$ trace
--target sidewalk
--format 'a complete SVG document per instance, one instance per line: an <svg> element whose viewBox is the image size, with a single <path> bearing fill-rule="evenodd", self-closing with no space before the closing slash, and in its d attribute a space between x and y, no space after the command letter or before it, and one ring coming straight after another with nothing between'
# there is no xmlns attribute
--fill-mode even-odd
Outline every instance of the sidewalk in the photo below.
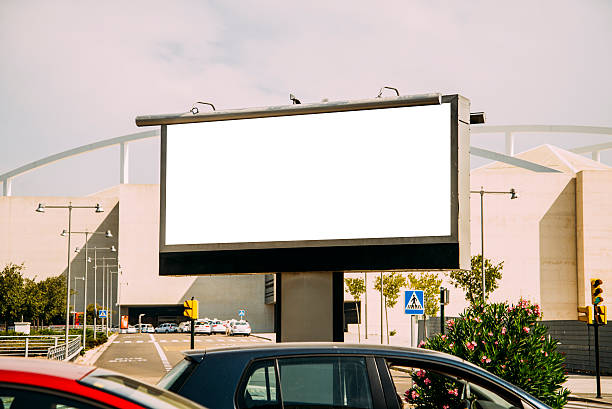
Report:
<svg viewBox="0 0 612 409"><path fill-rule="evenodd" d="M86 365L95 365L95 363L100 356L112 343L117 336L117 333L112 333L114 334L110 335L106 343L99 345L98 346L86 351L84 354L76 358L75 363Z"/></svg>
<svg viewBox="0 0 612 409"><path fill-rule="evenodd" d="M571 396L592 400L600 402L601 401L612 404L612 376L601 376L601 391L602 399L596 399L596 377L587 375L568 375L568 379L563 386L567 388L571 391Z"/></svg>

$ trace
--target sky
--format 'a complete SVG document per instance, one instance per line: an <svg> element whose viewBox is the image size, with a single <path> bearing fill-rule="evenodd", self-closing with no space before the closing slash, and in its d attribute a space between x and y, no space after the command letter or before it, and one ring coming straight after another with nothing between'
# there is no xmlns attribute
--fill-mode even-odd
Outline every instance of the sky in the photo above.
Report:
<svg viewBox="0 0 612 409"><path fill-rule="evenodd" d="M105 1L4 1L0 2L0 123L0 174L30 162L81 145L146 130L135 126L134 118L139 115L187 112L196 100L214 103L216 110L289 104L289 93L295 94L303 103L376 97L381 86L394 86L403 95L435 92L464 95L471 100L471 111L485 111L489 125L513 125L524 124L612 126L612 28L612 4L609 0L473 1L319 1L301 2L271 1ZM107 188L119 182L119 149L115 147L65 160L12 179L12 195L83 195ZM130 144L130 183L157 183L159 179L159 141L154 139ZM565 135L518 135L517 152L548 142L566 148L611 141L609 136ZM504 142L500 136L473 135L471 145L503 152ZM612 165L612 150L602 154L602 161ZM476 165L484 162L472 157Z"/></svg>

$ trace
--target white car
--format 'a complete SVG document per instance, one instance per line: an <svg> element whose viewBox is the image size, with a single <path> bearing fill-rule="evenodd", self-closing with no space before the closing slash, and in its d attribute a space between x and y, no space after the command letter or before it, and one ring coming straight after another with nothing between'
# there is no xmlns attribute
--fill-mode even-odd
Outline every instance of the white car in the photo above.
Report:
<svg viewBox="0 0 612 409"><path fill-rule="evenodd" d="M155 329L156 334L157 333L171 333L178 332L178 328L177 324L173 323L163 323Z"/></svg>
<svg viewBox="0 0 612 409"><path fill-rule="evenodd" d="M250 324L246 321L235 321L230 328L229 333L230 336L237 335L242 335L249 336L251 333L251 329Z"/></svg>
<svg viewBox="0 0 612 409"><path fill-rule="evenodd" d="M211 335L212 331L212 328L209 320L201 319L197 319L199 320L195 320L194 327L194 333L197 334L202 334Z"/></svg>
<svg viewBox="0 0 612 409"><path fill-rule="evenodd" d="M179 323L178 330L178 332L189 333L191 330L191 323L190 321L187 321Z"/></svg>
<svg viewBox="0 0 612 409"><path fill-rule="evenodd" d="M137 331L135 332L146 333L153 333L155 332L155 328L151 325L153 324L146 324L142 323L144 324L140 324L140 329L138 324L137 323L135 327Z"/></svg>
<svg viewBox="0 0 612 409"><path fill-rule="evenodd" d="M128 325L127 332L128 333L137 333L138 331L136 327L137 326L132 325Z"/></svg>
<svg viewBox="0 0 612 409"><path fill-rule="evenodd" d="M225 334L226 332L226 328L222 321L218 320L219 319L215 319L211 321L211 330L213 334L220 333Z"/></svg>

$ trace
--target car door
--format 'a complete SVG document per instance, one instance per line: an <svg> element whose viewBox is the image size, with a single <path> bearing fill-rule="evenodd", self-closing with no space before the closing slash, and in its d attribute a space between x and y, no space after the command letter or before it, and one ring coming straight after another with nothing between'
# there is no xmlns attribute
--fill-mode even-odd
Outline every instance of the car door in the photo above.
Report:
<svg viewBox="0 0 612 409"><path fill-rule="evenodd" d="M236 392L235 401L236 409L322 409L326 408L343 409L385 409L385 404L374 357L351 355L322 355L320 356L307 356L279 357L275 359L266 359L252 362L247 369Z"/></svg>
<svg viewBox="0 0 612 409"><path fill-rule="evenodd" d="M507 388L493 377L480 374L449 362L444 364L397 357L384 358L377 356L376 361L384 392L386 404L389 409L401 409L411 407L436 407L442 409L514 409L518 408L527 409L546 407L546 405L533 405L529 403L532 397L522 396L516 391Z"/></svg>

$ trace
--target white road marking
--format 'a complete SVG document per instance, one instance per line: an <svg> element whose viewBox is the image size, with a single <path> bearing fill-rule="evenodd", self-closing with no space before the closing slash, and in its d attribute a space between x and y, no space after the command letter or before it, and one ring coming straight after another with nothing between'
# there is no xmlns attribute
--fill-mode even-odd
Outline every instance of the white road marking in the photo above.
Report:
<svg viewBox="0 0 612 409"><path fill-rule="evenodd" d="M125 341L123 342L125 343L130 343L133 341L127 340Z"/></svg>
<svg viewBox="0 0 612 409"><path fill-rule="evenodd" d="M121 357L119 358L115 358L111 360L107 361L110 363L120 363L139 362L145 362L148 360L147 359L140 357Z"/></svg>
<svg viewBox="0 0 612 409"><path fill-rule="evenodd" d="M149 334L151 340L154 344L164 367L167 372L171 370L172 367L169 362L163 350L152 334Z"/></svg>
<svg viewBox="0 0 612 409"><path fill-rule="evenodd" d="M137 340L139 341L136 341L136 343L142 343L145 341L141 340Z"/></svg>

